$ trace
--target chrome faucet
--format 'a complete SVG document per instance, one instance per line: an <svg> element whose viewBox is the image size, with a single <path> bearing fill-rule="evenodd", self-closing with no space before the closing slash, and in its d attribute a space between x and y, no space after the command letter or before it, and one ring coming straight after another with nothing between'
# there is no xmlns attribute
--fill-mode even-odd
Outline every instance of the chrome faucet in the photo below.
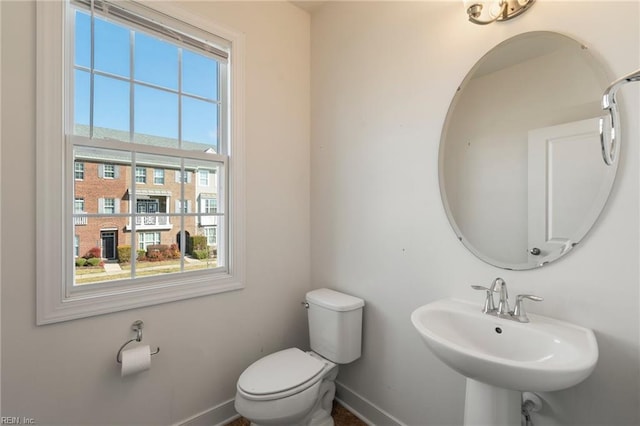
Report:
<svg viewBox="0 0 640 426"><path fill-rule="evenodd" d="M509 307L508 292L506 282L501 278L496 278L489 288L483 286L473 285L471 287L476 290L482 290L486 291L486 298L482 312L488 314L525 323L529 322L524 306L524 299L536 301L543 301L542 297L528 294L521 294L516 296L515 308L512 312ZM493 293L499 293L499 301L496 309Z"/></svg>
<svg viewBox="0 0 640 426"><path fill-rule="evenodd" d="M499 301L496 313L499 316L509 315L510 311L509 307L507 286L506 282L501 278L496 278L493 282L490 289L494 292L499 293Z"/></svg>

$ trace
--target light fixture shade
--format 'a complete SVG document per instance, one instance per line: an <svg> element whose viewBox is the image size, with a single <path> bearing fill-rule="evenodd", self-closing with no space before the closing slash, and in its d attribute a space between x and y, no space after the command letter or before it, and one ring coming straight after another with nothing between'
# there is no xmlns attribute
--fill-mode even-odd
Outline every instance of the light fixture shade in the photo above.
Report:
<svg viewBox="0 0 640 426"><path fill-rule="evenodd" d="M533 4L535 0L463 0L464 6L470 21L477 24L483 25L498 21L503 21L511 19L519 15L529 8Z"/></svg>

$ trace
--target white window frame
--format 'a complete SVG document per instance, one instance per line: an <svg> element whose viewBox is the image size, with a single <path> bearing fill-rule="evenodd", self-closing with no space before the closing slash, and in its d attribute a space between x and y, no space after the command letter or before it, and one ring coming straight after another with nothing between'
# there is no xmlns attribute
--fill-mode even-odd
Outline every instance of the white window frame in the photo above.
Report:
<svg viewBox="0 0 640 426"><path fill-rule="evenodd" d="M106 163L102 165L102 175L101 177L105 179L115 179L116 177L116 164Z"/></svg>
<svg viewBox="0 0 640 426"><path fill-rule="evenodd" d="M84 213L85 211L85 199L82 197L75 197L74 200L74 213Z"/></svg>
<svg viewBox="0 0 640 426"><path fill-rule="evenodd" d="M217 226L213 225L214 226L207 226L203 227L203 235L207 237L207 245L210 246L216 246L217 244ZM210 239L213 239L213 242L210 241Z"/></svg>
<svg viewBox="0 0 640 426"><path fill-rule="evenodd" d="M135 182L137 183L146 184L147 182L147 171L146 167L136 166L135 171Z"/></svg>
<svg viewBox="0 0 640 426"><path fill-rule="evenodd" d="M183 10L179 5L155 1L151 7L128 1L117 1L118 5L161 22L171 17L184 23L184 28L196 27L228 41L230 47L228 92L230 109L227 120L231 140L229 149L233 165L227 168L228 209L225 213L227 218L228 258L224 259L227 266L225 274L189 273L143 278L126 287L97 288L89 292L70 292L68 284L69 269L73 264L74 255L73 208L73 172L65 141L65 110L72 107L66 103L66 68L70 61L65 56L65 21L69 16L67 3L63 1L47 2L43 1L36 4L37 16L37 75L36 79L38 102L36 113L37 157L37 212L36 229L43 242L37 246L37 298L36 323L40 325L120 311L244 288L245 277L245 254L244 111L244 35Z"/></svg>
<svg viewBox="0 0 640 426"><path fill-rule="evenodd" d="M155 168L153 172L153 181L154 185L164 185L165 183L165 170L163 169Z"/></svg>
<svg viewBox="0 0 640 426"><path fill-rule="evenodd" d="M216 214L218 211L218 207L217 198L207 197L206 198L202 198L201 213L210 214Z"/></svg>
<svg viewBox="0 0 640 426"><path fill-rule="evenodd" d="M202 170L198 170L198 178L199 182L198 182L200 186L209 186L209 176L210 172L208 170L204 169Z"/></svg>
<svg viewBox="0 0 640 426"><path fill-rule="evenodd" d="M138 232L138 250L143 250L146 252L149 245L161 245L161 233L157 231L153 232ZM147 241L147 236L151 236L152 241Z"/></svg>
<svg viewBox="0 0 640 426"><path fill-rule="evenodd" d="M79 181L84 180L85 172L85 163L80 161L76 161L74 165L74 179Z"/></svg>

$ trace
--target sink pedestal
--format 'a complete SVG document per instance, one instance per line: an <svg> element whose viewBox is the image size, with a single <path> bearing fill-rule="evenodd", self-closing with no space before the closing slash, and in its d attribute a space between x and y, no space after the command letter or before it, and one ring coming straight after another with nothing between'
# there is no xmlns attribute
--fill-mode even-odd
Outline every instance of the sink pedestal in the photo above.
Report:
<svg viewBox="0 0 640 426"><path fill-rule="evenodd" d="M468 378L466 380L466 389L464 419L464 426L512 426L521 424L521 392L493 386Z"/></svg>

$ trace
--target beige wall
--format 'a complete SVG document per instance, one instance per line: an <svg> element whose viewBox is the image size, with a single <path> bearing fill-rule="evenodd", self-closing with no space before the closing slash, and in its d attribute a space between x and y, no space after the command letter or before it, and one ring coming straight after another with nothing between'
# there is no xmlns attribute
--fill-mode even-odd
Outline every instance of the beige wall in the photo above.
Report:
<svg viewBox="0 0 640 426"><path fill-rule="evenodd" d="M244 290L52 325L35 327L35 289L34 246L39 242L34 230L36 206L35 193L35 3L2 1L2 194L4 198L2 205L2 416L29 416L41 424L168 424L181 421L233 398L237 377L248 364L268 352L295 345L305 347L307 339L306 317L299 303L310 287L309 272L309 15L288 3L179 2L180 6L219 24L246 33L246 104L247 278ZM135 319L145 320L144 343L161 346L161 353L153 358L151 371L121 380L115 359L119 346L131 337L130 326Z"/></svg>
<svg viewBox="0 0 640 426"><path fill-rule="evenodd" d="M540 270L519 272L497 269L476 259L456 238L448 222L440 199L437 168L440 133L451 99L469 69L492 47L518 33L541 30L559 31L584 43L603 61L613 77L623 75L640 67L640 4L636 2L575 2L539 1L524 15L507 23L479 26L467 22L460 1L425 2L329 2L312 14L312 54L311 237L312 281L314 286L330 286L366 299L363 358L341 369L338 381L408 425L461 425L463 413L464 379L430 354L409 321L411 312L418 306L445 297L457 297L482 304L483 296L469 289L470 284L487 284L499 276L507 279L512 295L531 292L546 298L530 310L594 328L600 347L600 360L594 373L587 381L567 391L544 394L546 408L534 418L536 425L627 425L639 423L639 298L638 195L639 85L624 88L624 141L623 155L613 193L600 221L578 248L563 259Z"/></svg>
<svg viewBox="0 0 640 426"><path fill-rule="evenodd" d="M497 276L505 277L512 291L543 295L546 300L530 309L595 329L602 353L594 376L572 390L545 394L546 408L536 417L537 425L595 424L639 424L639 333L638 144L626 142L616 185L604 215L580 248L546 269L523 272L503 271L480 262L454 238L440 201L437 167L439 136L450 100L469 68L490 48L512 35L533 30L556 30L588 44L616 77L639 67L639 3L581 2L577 16L572 2L537 2L530 12L509 23L481 27L466 23L460 2L329 2L314 12L309 51L309 16L287 3L180 2L181 6L247 34L247 287L241 291L36 328L35 324L35 271L32 265L35 236L35 9L32 3L3 1L2 6L2 223L2 415L31 416L43 424L166 424L182 420L231 399L237 376L252 360L282 347L307 345L305 315L298 302L309 287L331 286L366 299L363 358L341 369L339 381L406 424L460 425L465 381L430 354L413 329L408 316L418 305L447 296L480 301L467 285L487 283ZM116 349L130 336L129 325L138 317L146 322L145 342L162 348L149 372L122 381L114 361ZM638 125L640 89L624 88L624 133L630 142L640 140Z"/></svg>

